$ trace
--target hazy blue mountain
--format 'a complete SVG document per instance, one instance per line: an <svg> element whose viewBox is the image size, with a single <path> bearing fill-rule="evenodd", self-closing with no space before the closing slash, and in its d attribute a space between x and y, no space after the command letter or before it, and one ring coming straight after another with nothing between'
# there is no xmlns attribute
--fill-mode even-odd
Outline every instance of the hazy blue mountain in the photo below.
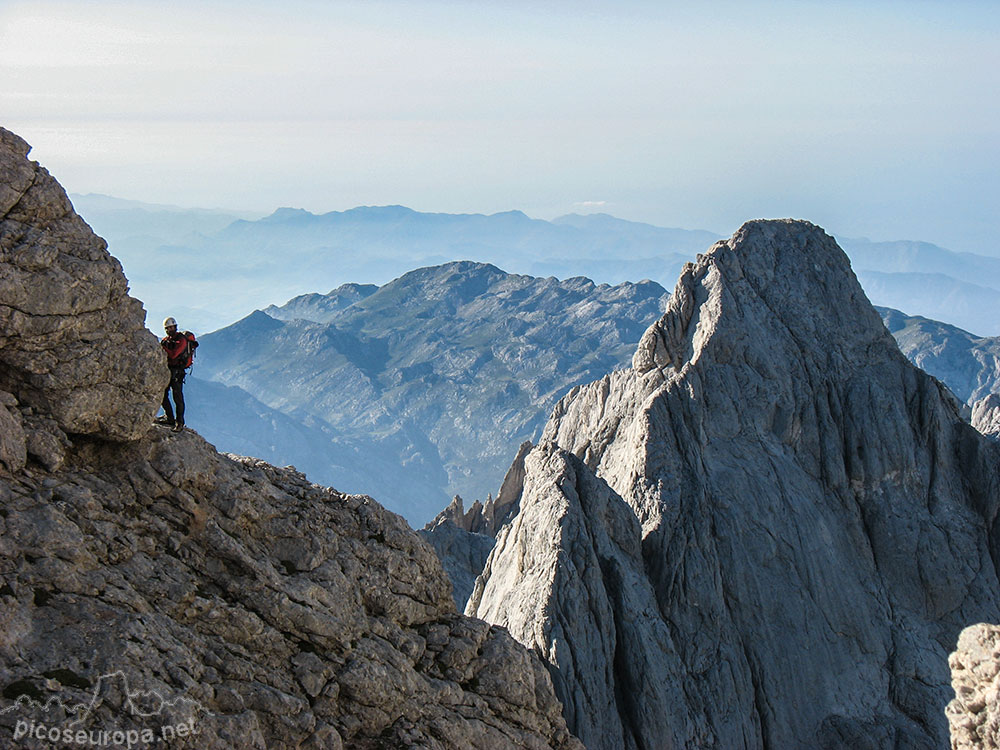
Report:
<svg viewBox="0 0 1000 750"><path fill-rule="evenodd" d="M567 216L552 222L529 218L518 210L489 215L420 213L401 206L363 207L320 214L284 207L262 218L230 212L160 206L95 195L73 196L78 212L108 241L113 253L122 260L134 294L146 303L149 327L158 332L160 320L168 314L179 318L182 327L201 333L223 326L257 309L348 283L384 283L413 269L462 259L491 263L524 274L565 278L584 275L609 284L650 277L672 285L682 265L718 237L710 232L662 228L601 216Z"/></svg>
<svg viewBox="0 0 1000 750"><path fill-rule="evenodd" d="M238 220L260 218L259 213L198 208L185 208L169 205L147 203L91 193L83 195L75 194L69 195L77 212L84 216L95 232L109 241L127 239L153 249L159 245L168 245L181 243L199 235L207 235L216 233Z"/></svg>
<svg viewBox="0 0 1000 750"><path fill-rule="evenodd" d="M948 275L936 273L886 273L858 270L857 274L868 297L875 304L902 310L911 315L919 315L943 321L980 334L993 335L1000 333L1000 290L967 282L959 281Z"/></svg>
<svg viewBox="0 0 1000 750"><path fill-rule="evenodd" d="M903 352L912 362L943 382L962 400L970 405L991 393L1000 393L1000 337L980 337L954 326L917 316L909 316L897 310L879 307L878 311Z"/></svg>
<svg viewBox="0 0 1000 750"><path fill-rule="evenodd" d="M509 274L488 264L460 262L412 271L341 309L295 299L274 314L290 318L295 309L324 318L320 322L299 318L281 320L259 311L233 325L202 338L197 367L199 376L239 387L264 404L292 418L331 430L340 446L359 445L375 450L393 470L367 461L360 450L356 474L378 473L380 482L391 478L396 487L378 490L387 505L419 525L435 515L454 493L481 498L500 484L511 454L523 440L535 438L555 402L575 385L627 364L643 329L661 313L668 292L655 282L607 286L582 278L560 280ZM374 492L374 480L352 486L334 477L331 483L346 491ZM339 289L330 294L336 300L343 292Z"/></svg>
<svg viewBox="0 0 1000 750"><path fill-rule="evenodd" d="M395 497L399 495L399 467L394 453L378 442L357 434L346 439L322 421L307 414L289 415L268 406L240 388L188 375L185 386L187 408L186 423L219 449L227 452L261 458L277 466L293 465L315 482L335 487L363 487L370 495L385 492ZM440 481L427 482L416 472L409 472L404 479L426 496L439 491ZM195 372L201 373L201 367L196 363Z"/></svg>
<svg viewBox="0 0 1000 750"><path fill-rule="evenodd" d="M942 274L962 282L1000 290L1000 258L983 256L970 253L957 253L926 242L906 241L873 242L866 239L854 239L838 237L838 242L851 259L855 272L861 270L888 273Z"/></svg>
<svg viewBox="0 0 1000 750"><path fill-rule="evenodd" d="M645 223L628 221L603 213L569 214L554 219L552 223L561 226L570 226L583 231L592 236L602 236L606 238L605 242L618 242L621 249L632 255L641 257L643 248L647 255L659 255L666 247L692 256L705 250L722 237L712 232L661 227Z"/></svg>
<svg viewBox="0 0 1000 750"><path fill-rule="evenodd" d="M382 284L412 269L463 259L487 263L532 276L587 277L606 284L647 278L671 288L684 265L720 237L704 230L669 229L600 214L572 214L549 221L533 219L516 210L491 215L422 213L400 206L363 207L320 214L284 207L264 217L228 212L153 205L96 195L73 196L77 209L109 243L112 251L122 260L134 294L146 302L150 327L158 332L160 320L168 314L180 319L182 327L202 333L235 321L255 309L270 309L294 297L306 296L301 305L315 304L314 293L350 283ZM1000 334L993 297L982 288L1000 293L1000 259L954 252L923 242L873 242L863 239L839 238L873 302L936 318L985 334ZM919 279L909 274L939 274L931 279Z"/></svg>
<svg viewBox="0 0 1000 750"><path fill-rule="evenodd" d="M296 297L281 306L271 305L264 309L265 313L273 318L286 321L300 319L321 323L329 323L345 308L375 293L379 287L371 284L345 284L326 294L312 293Z"/></svg>
<svg viewBox="0 0 1000 750"><path fill-rule="evenodd" d="M212 276L204 273L202 261L190 248L202 248L202 252L211 253L209 238L235 221L257 218L259 214L198 208L185 208L127 200L99 194L70 195L76 210L109 245L109 250L122 262L133 295L142 300L147 310L147 326L159 333L161 320L169 315L177 318L183 328L202 333L234 319L226 310L233 307L227 300L238 300L241 294L237 286L244 280L235 264L225 274Z"/></svg>

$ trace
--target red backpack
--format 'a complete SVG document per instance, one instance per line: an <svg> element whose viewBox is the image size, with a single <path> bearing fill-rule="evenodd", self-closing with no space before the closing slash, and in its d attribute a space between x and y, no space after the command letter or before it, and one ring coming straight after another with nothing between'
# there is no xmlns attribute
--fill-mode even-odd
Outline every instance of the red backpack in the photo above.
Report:
<svg viewBox="0 0 1000 750"><path fill-rule="evenodd" d="M187 342L185 351L182 355L185 369L192 368L195 354L195 351L199 345L199 343L196 339L194 334L190 331L184 331L183 335Z"/></svg>

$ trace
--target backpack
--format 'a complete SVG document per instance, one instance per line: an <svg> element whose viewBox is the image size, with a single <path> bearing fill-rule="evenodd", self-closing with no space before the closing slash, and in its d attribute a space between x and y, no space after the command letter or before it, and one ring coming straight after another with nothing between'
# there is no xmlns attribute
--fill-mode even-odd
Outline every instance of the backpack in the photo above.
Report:
<svg viewBox="0 0 1000 750"><path fill-rule="evenodd" d="M195 351L199 345L199 343L196 339L194 334L190 331L184 331L183 335L187 342L185 351L182 355L185 369L188 369L192 367L195 354Z"/></svg>

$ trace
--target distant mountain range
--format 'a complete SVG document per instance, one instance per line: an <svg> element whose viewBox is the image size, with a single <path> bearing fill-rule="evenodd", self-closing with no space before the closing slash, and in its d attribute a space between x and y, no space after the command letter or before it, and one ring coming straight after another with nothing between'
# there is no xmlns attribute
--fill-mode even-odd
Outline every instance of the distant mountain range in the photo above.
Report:
<svg viewBox="0 0 1000 750"><path fill-rule="evenodd" d="M496 489L509 463L512 447L537 436L554 403L571 387L627 364L643 329L660 315L669 293L655 282L596 285L586 278L559 280L510 274L488 264L458 262L413 271L382 287L347 285L327 295L308 295L248 317L202 339L195 371L198 377L239 387L253 398L215 384L197 384L191 393L189 423L224 450L244 452L309 470L309 476L342 489L378 495L385 505L421 525L445 506L455 492L474 499Z"/></svg>
<svg viewBox="0 0 1000 750"><path fill-rule="evenodd" d="M219 328L253 311L305 294L336 288L346 283L383 284L415 268L462 260L489 263L511 272L561 278L583 276L609 284L649 279L671 289L683 265L720 238L710 231L665 228L623 220L604 214L570 215L547 221L530 218L518 210L490 215L421 213L401 206L363 207L320 214L284 207L268 216L145 204L102 196L71 196L77 208L122 261L134 294L147 304L150 327L158 331L160 320L168 314L182 319L182 326L202 333ZM924 242L872 242L861 239L839 238L872 302L951 323L982 335L1000 335L1000 258L953 252Z"/></svg>
<svg viewBox="0 0 1000 750"><path fill-rule="evenodd" d="M947 385L958 398L970 406L992 393L1000 393L1000 337L979 337L954 326L917 316L908 316L897 310L878 307L887 328L893 335L904 354L915 364Z"/></svg>

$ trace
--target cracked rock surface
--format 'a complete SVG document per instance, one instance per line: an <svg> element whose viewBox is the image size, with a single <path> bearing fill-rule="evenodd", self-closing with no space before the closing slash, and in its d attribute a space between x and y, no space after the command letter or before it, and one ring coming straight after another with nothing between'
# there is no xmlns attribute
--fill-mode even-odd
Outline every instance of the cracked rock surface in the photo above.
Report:
<svg viewBox="0 0 1000 750"><path fill-rule="evenodd" d="M127 295L127 282L118 261L107 252L107 246L74 211L63 189L44 168L26 158L31 147L16 135L0 127L0 390L17 394L19 402L52 417L62 431L118 439L135 439L146 431L170 377L155 337L144 328L144 313L141 303Z"/></svg>
<svg viewBox="0 0 1000 750"><path fill-rule="evenodd" d="M197 435L157 430L130 444L77 443L63 470L52 473L28 469L0 484L0 685L11 700L16 690L27 690L41 701L55 695L86 701L95 676L122 670L143 689L195 699L206 709L197 716L200 748L259 747L350 747L523 748L580 748L567 731L547 673L540 661L499 628L455 613L449 584L435 555L400 518L366 497L344 495L310 483L300 474L252 459L219 455ZM112 704L94 718L95 725L140 726ZM13 716L0 715L0 737L15 730Z"/></svg>
<svg viewBox="0 0 1000 750"><path fill-rule="evenodd" d="M573 390L556 406L539 446L528 456L519 513L501 533L465 611L501 625L545 657L572 731L590 748L942 748L950 742L945 707L952 697L948 658L966 625L1000 620L999 447L961 419L960 405L945 387L907 361L862 291L842 250L820 228L800 221L753 221L685 268L663 318L646 331L629 369Z"/></svg>
<svg viewBox="0 0 1000 750"><path fill-rule="evenodd" d="M82 732L179 732L169 746L217 750L233 748L554 748L580 750L583 746L568 732L545 665L501 628L456 613L447 577L432 549L399 518L368 497L346 495L312 483L291 468L278 469L258 460L220 454L190 430L177 434L149 424L167 373L156 340L142 329L142 307L128 296L120 267L71 209L61 189L43 169L26 160L27 144L0 129L0 567L0 747L50 747L50 734L17 735L42 725Z"/></svg>

